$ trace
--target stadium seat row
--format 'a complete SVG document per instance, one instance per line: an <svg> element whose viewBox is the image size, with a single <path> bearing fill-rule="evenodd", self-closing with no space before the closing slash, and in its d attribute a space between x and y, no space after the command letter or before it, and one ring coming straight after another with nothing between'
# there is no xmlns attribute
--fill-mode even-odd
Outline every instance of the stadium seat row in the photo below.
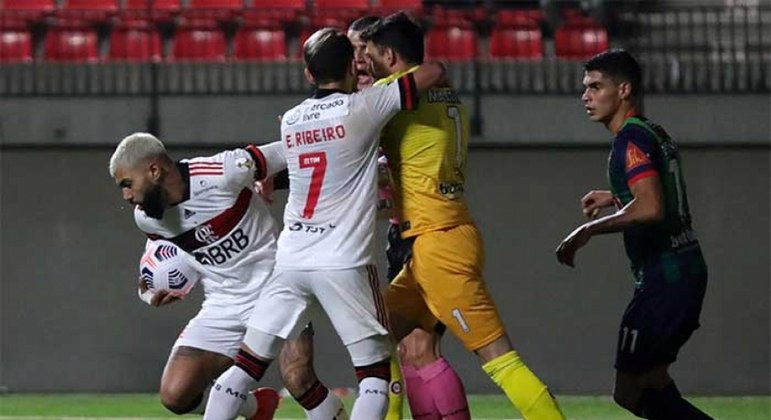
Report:
<svg viewBox="0 0 771 420"><path fill-rule="evenodd" d="M309 22L316 27L349 21L368 13L384 15L400 10L407 10L420 17L422 11L421 0L373 0L375 4L371 4L371 0L318 0L311 2L307 0L0 0L0 27L17 28L40 22L49 23L53 21L58 25L89 24L113 24L117 21L124 25L130 25L131 21L176 22L181 19L189 22L198 21L203 26L209 26L213 23L238 21L252 26L275 27L300 21Z"/></svg>
<svg viewBox="0 0 771 420"><path fill-rule="evenodd" d="M363 13L363 9L342 9L356 3L369 7L369 0L315 0L314 5L336 10L354 10L350 15L314 13L299 16L311 17L288 32L279 18L290 16L277 14L279 9L300 13L305 9L305 0L202 0L110 0L65 0L59 5L53 0L0 0L0 60L6 62L28 62L40 58L50 61L96 62L101 61L178 61L283 60L289 57L298 58L302 43L316 27L329 26L344 28ZM436 8L431 13L426 48L427 56L452 60L471 60L480 57L480 31L489 36L489 47L485 56L492 59L539 59L545 56L542 29L543 16L539 9L503 9L494 12L490 29L481 31L473 11ZM564 24L554 32L554 55L563 58L583 58L608 48L608 36L604 28L579 14L568 14ZM421 1L405 0L377 0L380 7L419 6ZM254 8L261 3L274 3L272 7ZM148 5L154 7L149 13L142 12ZM166 13L184 11L175 15Z"/></svg>
<svg viewBox="0 0 771 420"><path fill-rule="evenodd" d="M171 40L170 50L164 55L163 38L159 30L153 27L122 26L113 28L106 39L101 42L96 30L92 28L50 28L44 35L42 58L48 61L98 62L102 60L111 61L157 61L163 58L167 61L207 61L248 60L276 61L299 56L300 46L311 32L305 31L300 37L296 48L290 53L288 38L282 29L241 27L230 40L219 28L178 27ZM480 40L476 31L470 28L452 27L433 27L428 31L426 39L426 56L450 60L472 60L479 57ZM544 57L544 43L539 29L494 29L489 39L489 59L538 59ZM555 55L561 58L584 58L606 49L608 45L607 33L598 28L567 28L558 29L555 39ZM0 31L0 62L31 62L36 57L32 33L22 29L8 29ZM106 44L107 57L101 57L99 44Z"/></svg>
<svg viewBox="0 0 771 420"><path fill-rule="evenodd" d="M162 21L180 17L197 20L204 19L219 21L237 18L249 22L258 22L262 25L292 22L309 18L317 23L349 21L366 14L383 15L397 11L406 11L417 17L423 16L424 9L421 0L0 0L0 24L5 27L53 18L68 21L98 22L117 17L124 21L134 18L144 20ZM458 23L479 23L494 20L497 25L512 27L537 27L544 19L543 12L536 8L508 8L492 9L484 7L457 9L435 6L430 9L429 15L433 22L448 25ZM594 22L582 15L580 11L568 8L563 10L564 20L569 26L597 26Z"/></svg>
<svg viewBox="0 0 771 420"><path fill-rule="evenodd" d="M267 9L301 13L308 9L325 10L344 10L358 14L371 10L389 11L402 10L417 10L422 9L421 0L313 0L309 2L304 0L150 0L5 0L0 5L5 10L23 11L31 13L53 13L57 11L88 11L104 13L115 13L121 10L137 11L148 10L168 12L193 11L239 11L245 8L262 9Z"/></svg>

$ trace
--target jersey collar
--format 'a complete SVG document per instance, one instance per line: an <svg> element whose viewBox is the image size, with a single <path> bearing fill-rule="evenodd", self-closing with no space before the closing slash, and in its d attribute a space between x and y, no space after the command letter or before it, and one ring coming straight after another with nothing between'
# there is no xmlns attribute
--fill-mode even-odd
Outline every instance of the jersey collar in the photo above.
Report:
<svg viewBox="0 0 771 420"><path fill-rule="evenodd" d="M632 118L638 118L642 117L642 114L635 109L631 109L625 113L624 118L626 120Z"/></svg>
<svg viewBox="0 0 771 420"><path fill-rule="evenodd" d="M348 94L344 91L339 89L316 89L313 94L312 97L314 99L320 99L335 93L337 93Z"/></svg>
<svg viewBox="0 0 771 420"><path fill-rule="evenodd" d="M415 72L421 65L416 65L406 70L398 71L386 77L380 79L375 82L374 85L382 85L390 83L398 79L406 74Z"/></svg>
<svg viewBox="0 0 771 420"><path fill-rule="evenodd" d="M632 110L627 111L624 116L624 120L618 130L615 134L618 134L626 125L630 123L631 120L635 119L640 120L644 119L644 116L636 110L634 109L630 109Z"/></svg>

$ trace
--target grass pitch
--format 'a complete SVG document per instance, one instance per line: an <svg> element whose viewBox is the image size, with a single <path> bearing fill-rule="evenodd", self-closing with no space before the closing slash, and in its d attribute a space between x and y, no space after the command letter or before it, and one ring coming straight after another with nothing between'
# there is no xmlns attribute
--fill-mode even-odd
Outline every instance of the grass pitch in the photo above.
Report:
<svg viewBox="0 0 771 420"><path fill-rule="evenodd" d="M80 420L101 418L117 420L121 418L125 420L176 419L181 417L172 415L161 406L156 394L8 394L0 396L0 420L51 420L55 419ZM695 397L689 399L716 419L725 420L771 420L771 398L767 396L754 397ZM566 415L571 419L602 420L630 420L635 418L614 404L611 398L606 396L559 396L559 402ZM499 395L471 395L469 399L473 419L516 419L521 417L510 405L504 397ZM275 419L305 419L302 409L292 399L284 399ZM346 397L345 402L349 412L353 400ZM196 418L192 415L181 418ZM406 414L410 411L405 406Z"/></svg>

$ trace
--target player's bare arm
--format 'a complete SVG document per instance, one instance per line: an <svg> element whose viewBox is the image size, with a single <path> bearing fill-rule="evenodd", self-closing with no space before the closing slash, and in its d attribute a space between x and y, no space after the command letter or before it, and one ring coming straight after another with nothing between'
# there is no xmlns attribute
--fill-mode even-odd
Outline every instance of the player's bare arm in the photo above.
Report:
<svg viewBox="0 0 771 420"><path fill-rule="evenodd" d="M639 180L629 187L634 197L627 205L615 213L587 223L581 226L569 234L556 249L557 260L562 264L574 267L575 253L588 242L592 236L600 234L619 232L634 226L662 221L664 214L663 197L659 177L654 175Z"/></svg>
<svg viewBox="0 0 771 420"><path fill-rule="evenodd" d="M153 290L149 289L145 280L141 276L138 279L138 293L141 300L150 305L156 307L166 305L174 302L183 299L182 295L165 290Z"/></svg>
<svg viewBox="0 0 771 420"><path fill-rule="evenodd" d="M272 204L273 200L272 196L274 191L274 179L272 176L264 179L260 181L255 181L255 192L261 196L267 203Z"/></svg>
<svg viewBox="0 0 771 420"><path fill-rule="evenodd" d="M162 306L175 302L184 298L184 296L180 294L165 290L157 290L154 294L150 304L155 307Z"/></svg>
<svg viewBox="0 0 771 420"><path fill-rule="evenodd" d="M416 70L413 72L416 88L419 93L420 94L429 89L440 84L445 83L446 67L443 62L435 61L430 61L423 64Z"/></svg>
<svg viewBox="0 0 771 420"><path fill-rule="evenodd" d="M602 209L613 205L613 196L611 191L605 190L592 190L581 199L581 204L583 215L591 219L596 219Z"/></svg>

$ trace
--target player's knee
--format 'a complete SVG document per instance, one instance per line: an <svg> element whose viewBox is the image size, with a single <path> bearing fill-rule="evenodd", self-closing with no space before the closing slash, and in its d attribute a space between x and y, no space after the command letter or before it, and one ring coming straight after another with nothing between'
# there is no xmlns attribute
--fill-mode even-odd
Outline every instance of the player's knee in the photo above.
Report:
<svg viewBox="0 0 771 420"><path fill-rule="evenodd" d="M203 393L196 395L192 395L193 393L183 387L175 386L162 386L160 394L161 404L168 410L177 415L187 414L197 407L202 401Z"/></svg>
<svg viewBox="0 0 771 420"><path fill-rule="evenodd" d="M636 393L625 392L618 389L613 391L613 398L616 403L617 404L628 411L640 417L641 412L640 401L640 395Z"/></svg>
<svg viewBox="0 0 771 420"><path fill-rule="evenodd" d="M616 374L613 396L614 401L619 405L635 415L640 416L642 411L642 399L644 391L647 387L646 382L648 375L646 372L631 372L619 370Z"/></svg>
<svg viewBox="0 0 771 420"><path fill-rule="evenodd" d="M436 350L436 337L431 333L418 329L416 329L401 341L399 347L399 353L402 363L420 368L430 364L438 360L438 353Z"/></svg>

